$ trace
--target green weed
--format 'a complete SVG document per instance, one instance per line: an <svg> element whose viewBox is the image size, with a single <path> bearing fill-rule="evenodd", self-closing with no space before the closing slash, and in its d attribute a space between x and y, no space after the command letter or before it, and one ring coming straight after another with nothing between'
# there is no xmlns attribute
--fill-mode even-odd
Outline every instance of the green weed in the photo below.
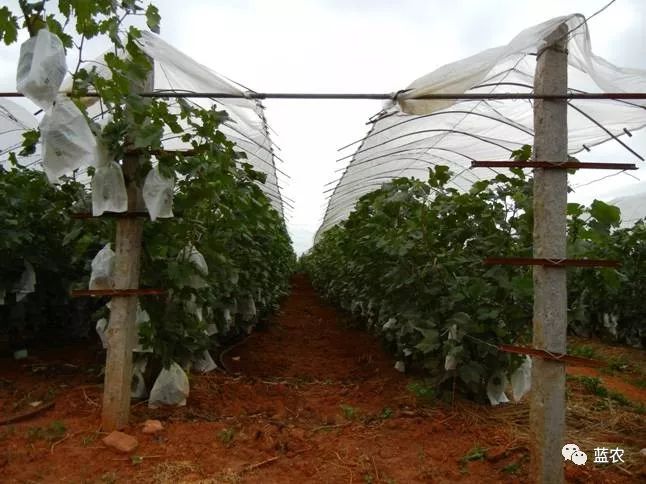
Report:
<svg viewBox="0 0 646 484"><path fill-rule="evenodd" d="M97 434L96 433L94 434L90 434L83 437L81 441L81 446L86 447L95 442L97 438Z"/></svg>
<svg viewBox="0 0 646 484"><path fill-rule="evenodd" d="M235 437L235 430L232 428L227 428L218 432L217 436L220 441L221 442L225 445L230 445L233 441Z"/></svg>
<svg viewBox="0 0 646 484"><path fill-rule="evenodd" d="M343 404L340 406L342 411L345 418L349 420L355 420L359 415L359 410L355 407L348 405Z"/></svg>
<svg viewBox="0 0 646 484"><path fill-rule="evenodd" d="M460 462L463 464L473 461L484 460L486 456L486 453L488 449L480 447L481 446L477 445L470 450L461 458Z"/></svg>
<svg viewBox="0 0 646 484"><path fill-rule="evenodd" d="M437 395L435 388L432 386L422 382L411 382L407 387L408 390L415 395L418 400L422 403L430 403L436 399Z"/></svg>
<svg viewBox="0 0 646 484"><path fill-rule="evenodd" d="M602 398L607 398L616 402L621 405L630 406L631 402L622 394L618 392L610 390L604 386L599 378L595 377L580 376L576 379L581 382L587 391Z"/></svg>
<svg viewBox="0 0 646 484"><path fill-rule="evenodd" d="M521 466L520 462L514 462L505 466L502 470L504 473L513 475L517 474L520 470Z"/></svg>
<svg viewBox="0 0 646 484"><path fill-rule="evenodd" d="M585 345L578 345L576 346L572 346L568 351L569 354L575 356L587 358L591 359L595 359L599 357L597 351L593 347Z"/></svg>
<svg viewBox="0 0 646 484"><path fill-rule="evenodd" d="M45 440L52 442L63 438L67 430L67 429L63 422L56 420L51 423L48 427L33 427L28 429L27 434L28 441Z"/></svg>
<svg viewBox="0 0 646 484"><path fill-rule="evenodd" d="M580 376L577 379L584 387L588 392L604 398L608 397L608 391L606 387L602 384L599 378L595 377Z"/></svg>
<svg viewBox="0 0 646 484"><path fill-rule="evenodd" d="M107 472L100 477L100 482L106 484L115 484L117 481L117 476L115 472Z"/></svg>
<svg viewBox="0 0 646 484"><path fill-rule="evenodd" d="M619 357L614 357L609 360L608 365L609 369L613 371L617 371L619 372L628 370L630 366L628 360L623 356L617 356Z"/></svg>
<svg viewBox="0 0 646 484"><path fill-rule="evenodd" d="M383 419L387 419L391 418L393 414L393 410L391 408L387 407L384 407L380 415L380 418Z"/></svg>
<svg viewBox="0 0 646 484"><path fill-rule="evenodd" d="M644 378L640 378L634 382L635 385L642 388L646 388L646 377L642 377Z"/></svg>

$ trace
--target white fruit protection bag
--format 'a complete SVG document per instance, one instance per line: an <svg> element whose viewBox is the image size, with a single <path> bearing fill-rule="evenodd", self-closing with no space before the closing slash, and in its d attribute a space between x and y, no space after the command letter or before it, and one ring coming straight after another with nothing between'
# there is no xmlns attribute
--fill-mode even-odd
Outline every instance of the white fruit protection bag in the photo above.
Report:
<svg viewBox="0 0 646 484"><path fill-rule="evenodd" d="M17 91L23 94L29 99L43 109L47 109L51 107L65 76L67 68L65 53L65 49L59 37L42 28L37 35L24 42L21 46L16 79Z"/></svg>

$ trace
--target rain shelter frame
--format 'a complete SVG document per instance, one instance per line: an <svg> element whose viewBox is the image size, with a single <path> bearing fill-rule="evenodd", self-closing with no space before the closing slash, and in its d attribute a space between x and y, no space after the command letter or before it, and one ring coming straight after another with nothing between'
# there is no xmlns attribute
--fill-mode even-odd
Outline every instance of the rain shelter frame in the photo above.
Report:
<svg viewBox="0 0 646 484"><path fill-rule="evenodd" d="M524 30L504 46L489 49L462 60L444 66L416 80L396 95L394 100L370 120L370 129L363 139L343 148L344 152L356 145L355 151L338 159L348 163L331 192L322 223L315 237L316 242L326 230L347 218L359 198L395 178L408 177L424 179L427 168L439 164L449 166L453 172L449 185L464 192L476 181L493 177L506 169L470 169L472 160L508 160L512 151L533 143L533 90L536 59L545 47L545 39L564 22L568 27L568 92L572 94L585 93L646 93L646 71L615 66L592 52L589 31L584 17L580 13L552 19ZM622 146L621 150L630 162L644 159L623 142L621 138L646 126L646 99L568 99L568 154L573 155L610 140ZM463 93L467 96L495 97L487 99L420 99L445 94L458 95ZM500 99L514 96L508 93L527 94L527 99Z"/></svg>

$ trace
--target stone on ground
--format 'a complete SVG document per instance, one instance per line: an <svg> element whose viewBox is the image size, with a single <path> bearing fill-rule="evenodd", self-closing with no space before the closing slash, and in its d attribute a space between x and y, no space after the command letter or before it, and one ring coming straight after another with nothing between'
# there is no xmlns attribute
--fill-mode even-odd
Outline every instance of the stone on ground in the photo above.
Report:
<svg viewBox="0 0 646 484"><path fill-rule="evenodd" d="M131 452L137 448L138 442L136 438L132 436L122 432L114 431L103 439L103 443L107 446L112 448L120 452L127 453Z"/></svg>

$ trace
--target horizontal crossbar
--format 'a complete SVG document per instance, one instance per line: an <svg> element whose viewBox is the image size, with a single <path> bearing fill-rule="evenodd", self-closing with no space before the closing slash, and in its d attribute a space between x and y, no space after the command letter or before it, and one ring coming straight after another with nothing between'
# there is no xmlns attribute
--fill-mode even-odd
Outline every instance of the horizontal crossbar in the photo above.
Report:
<svg viewBox="0 0 646 484"><path fill-rule="evenodd" d="M101 215L95 216L90 212L85 212L75 213L71 214L71 218L76 219L82 219L105 218L134 218L143 217L148 218L150 214L146 211L132 211L130 212L103 212Z"/></svg>
<svg viewBox="0 0 646 484"><path fill-rule="evenodd" d="M534 168L557 169L598 169L621 170L637 170L638 168L635 164L621 163L582 162L575 162L571 161L563 162L535 161L472 161L471 168L483 167L496 168Z"/></svg>
<svg viewBox="0 0 646 484"><path fill-rule="evenodd" d="M177 150L155 149L128 149L130 150L125 150L125 154L130 155L150 155L157 156L169 154L171 155L176 154L187 156L192 156L200 153L200 151L195 149Z"/></svg>
<svg viewBox="0 0 646 484"><path fill-rule="evenodd" d="M118 289L96 290L71 290L71 297L120 297L143 296L150 296L163 295L167 292L163 289L150 289L141 288L137 289Z"/></svg>
<svg viewBox="0 0 646 484"><path fill-rule="evenodd" d="M226 99L235 98L258 99L281 99L326 100L338 99L343 100L397 100L398 96L405 93L273 93L248 92L240 93L167 91L142 92L138 95L143 97L158 98L203 98ZM417 100L533 100L554 100L577 99L584 100L588 99L597 100L601 99L620 100L646 100L646 93L583 93L578 92L562 95L539 94L529 93L437 93L404 98L406 101ZM16 92L0 92L0 98L23 97L23 94ZM78 94L79 97L100 97L97 93Z"/></svg>
<svg viewBox="0 0 646 484"><path fill-rule="evenodd" d="M599 361L565 354L549 352L549 351L532 348L503 344L498 346L499 350L504 352L528 355L539 357L548 360L556 361L568 364L572 366L599 367L604 366L604 363Z"/></svg>
<svg viewBox="0 0 646 484"><path fill-rule="evenodd" d="M484 264L489 265L512 265L523 266L534 265L552 267L620 267L620 261L608 260L582 259L560 259L538 258L484 258Z"/></svg>

